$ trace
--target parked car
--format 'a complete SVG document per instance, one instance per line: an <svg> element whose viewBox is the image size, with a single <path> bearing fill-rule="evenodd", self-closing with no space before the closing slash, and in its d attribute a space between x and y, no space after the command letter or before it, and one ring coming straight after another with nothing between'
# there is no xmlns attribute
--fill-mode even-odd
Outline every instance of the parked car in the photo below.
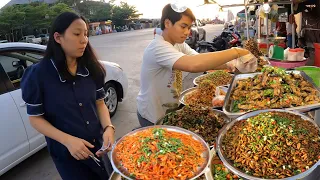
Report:
<svg viewBox="0 0 320 180"><path fill-rule="evenodd" d="M20 40L19 42L32 43L37 44L41 44L42 40L41 37L37 38L33 35L29 35L27 36L23 36Z"/></svg>
<svg viewBox="0 0 320 180"><path fill-rule="evenodd" d="M161 26L159 23L154 30L154 38L156 34L161 35L162 33Z"/></svg>
<svg viewBox="0 0 320 180"><path fill-rule="evenodd" d="M0 112L1 116L0 121L0 176L10 169L41 149L46 146L46 142L44 136L37 131L30 125L28 116L26 110L26 103L23 101L20 86L20 80L26 68L40 61L43 57L46 46L26 43L4 43L0 45ZM109 109L111 116L115 114L117 109L118 103L120 101L125 97L128 87L128 81L126 75L118 64L105 61L100 61L106 69L105 90L107 93L107 97L105 101Z"/></svg>
<svg viewBox="0 0 320 180"><path fill-rule="evenodd" d="M203 29L204 24L199 20L197 19L194 23L191 28L190 33L185 42L191 47L195 49L199 41L205 41L206 39L206 32L204 28ZM162 33L162 31L159 24L154 30L154 37L155 35L156 34L161 35Z"/></svg>
<svg viewBox="0 0 320 180"><path fill-rule="evenodd" d="M0 40L0 43L7 43L9 41L7 40Z"/></svg>
<svg viewBox="0 0 320 180"><path fill-rule="evenodd" d="M37 38L41 38L41 43L42 45L46 45L48 43L49 39L49 34L41 34L37 35Z"/></svg>

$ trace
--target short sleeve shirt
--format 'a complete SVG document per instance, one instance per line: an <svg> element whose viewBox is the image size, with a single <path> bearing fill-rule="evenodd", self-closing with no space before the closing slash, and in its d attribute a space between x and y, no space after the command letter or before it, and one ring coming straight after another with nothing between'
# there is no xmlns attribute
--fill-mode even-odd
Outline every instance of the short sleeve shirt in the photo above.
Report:
<svg viewBox="0 0 320 180"><path fill-rule="evenodd" d="M177 95L176 90L173 85L175 81L175 75L173 70L173 66L175 62L183 56L188 55L194 55L199 54L189 47L186 43L178 44L173 45L166 41L164 39L161 35L156 35L154 40L147 47L144 52L142 65L141 69L140 80L141 78L140 87L140 91L137 98L137 105L139 114L144 118L152 122L156 122L160 117L164 116L168 109L172 109L177 107L179 103ZM188 73L184 72L184 77L188 76Z"/></svg>
<svg viewBox="0 0 320 180"><path fill-rule="evenodd" d="M48 122L58 129L68 134L91 142L96 139L101 139L101 126L96 105L96 100L104 99L106 95L103 87L104 83L104 77L98 82L92 78L89 71L86 67L78 65L76 76L71 80L64 79L59 73L53 60L44 59L38 63L27 68L23 76L21 83L22 97L27 105L27 112L29 116L38 116L42 115ZM66 147L59 143L51 139L46 137L49 150L53 158L56 157L67 156L69 153Z"/></svg>

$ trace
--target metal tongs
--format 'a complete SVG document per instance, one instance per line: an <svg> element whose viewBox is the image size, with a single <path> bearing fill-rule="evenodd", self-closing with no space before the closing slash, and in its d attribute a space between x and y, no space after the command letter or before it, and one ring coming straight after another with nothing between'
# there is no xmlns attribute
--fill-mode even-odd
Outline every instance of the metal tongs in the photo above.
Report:
<svg viewBox="0 0 320 180"><path fill-rule="evenodd" d="M89 155L90 158L100 167L102 166L98 163L100 163L100 160L94 156L93 155Z"/></svg>
<svg viewBox="0 0 320 180"><path fill-rule="evenodd" d="M100 151L105 151L112 145L110 144L112 143L108 142L107 146L104 146L104 143L102 146L99 150Z"/></svg>
<svg viewBox="0 0 320 180"><path fill-rule="evenodd" d="M93 155L89 155L90 158L100 167L102 166L99 164L101 161ZM104 143L102 146L98 151L104 151L108 149L111 145L110 141L107 146L104 147Z"/></svg>

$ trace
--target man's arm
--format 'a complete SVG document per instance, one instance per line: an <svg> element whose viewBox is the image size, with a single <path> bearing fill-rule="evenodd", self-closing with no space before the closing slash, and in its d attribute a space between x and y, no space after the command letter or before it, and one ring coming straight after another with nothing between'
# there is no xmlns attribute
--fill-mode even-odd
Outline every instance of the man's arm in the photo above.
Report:
<svg viewBox="0 0 320 180"><path fill-rule="evenodd" d="M183 56L176 61L173 66L173 69L178 70L189 72L204 72L208 70L216 69L218 67L223 65L228 62L241 56L243 56L249 54L250 52L244 49L234 48L231 49L217 52L215 52L205 53L191 56L187 55Z"/></svg>

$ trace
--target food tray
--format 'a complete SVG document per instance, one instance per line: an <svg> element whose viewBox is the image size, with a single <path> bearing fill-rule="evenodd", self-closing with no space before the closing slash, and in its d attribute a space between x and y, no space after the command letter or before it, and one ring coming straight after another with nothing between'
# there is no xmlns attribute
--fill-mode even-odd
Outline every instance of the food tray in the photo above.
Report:
<svg viewBox="0 0 320 180"><path fill-rule="evenodd" d="M133 180L132 178L128 177L129 173L122 165L121 167L121 162L116 159L116 154L115 150L116 146L122 142L126 137L136 134L136 133L147 129L154 128L162 128L167 130L168 131L172 131L185 134L187 135L191 135L193 138L201 143L205 149L205 150L202 155L205 158L206 162L201 166L196 174L197 175L191 179L195 179L197 178L206 172L210 163L210 149L207 143L198 135L192 132L182 128L171 126L160 125L156 125L154 126L146 127L137 129L137 130L129 132L113 145L111 153L111 163L114 170L117 173L129 180Z"/></svg>
<svg viewBox="0 0 320 180"><path fill-rule="evenodd" d="M191 88L190 88L182 92L179 98L179 102L184 105L187 105L185 101L185 98L187 94L192 92L198 89L197 87L193 87ZM220 90L224 91L227 93L229 91L226 91L229 87L229 85L224 85L226 86L216 86L220 88ZM213 98L216 96L214 95L211 97ZM212 107L215 108L220 108L218 107Z"/></svg>
<svg viewBox="0 0 320 180"><path fill-rule="evenodd" d="M200 78L201 78L208 75L210 73L202 75L201 75L197 77L193 80L193 84L197 86L199 85L196 81ZM222 86L226 86L230 84L224 84L226 85L220 85ZM233 77L235 75L231 74L229 74Z"/></svg>
<svg viewBox="0 0 320 180"><path fill-rule="evenodd" d="M114 172L110 175L109 180L121 180L121 175L118 173L116 172Z"/></svg>
<svg viewBox="0 0 320 180"><path fill-rule="evenodd" d="M210 151L210 163L209 161L210 165L206 168L204 175L205 175L205 179L208 180L214 180L211 172L211 160L212 160L215 155L216 157L216 151L213 147ZM119 173L115 172L113 172L110 176L109 180L121 180L121 175Z"/></svg>
<svg viewBox="0 0 320 180"><path fill-rule="evenodd" d="M195 90L199 88L196 87L192 87L194 88L190 88L184 91L180 94L179 101L181 104L186 105L185 98L186 95L191 92L195 91Z"/></svg>
<svg viewBox="0 0 320 180"><path fill-rule="evenodd" d="M230 84L228 92L226 96L223 108L223 112L230 118L236 118L240 116L245 114L247 112L235 112L237 113L232 112L231 106L233 103L231 100L231 94L235 88L238 81L242 79L245 79L252 78L257 75L260 74L262 74L262 72L258 72L260 73L245 74L241 74L234 76L233 80L232 78L232 83ZM283 108L286 110L301 112L307 112L316 109L320 108L320 103L318 103L316 104L308 105L296 107L288 108ZM311 78L304 73L305 72L294 70L290 71L285 71L288 73L301 74L301 75L304 79L312 84L313 88L314 88L318 91L318 95L320 96L320 92L319 88L315 85Z"/></svg>
<svg viewBox="0 0 320 180"><path fill-rule="evenodd" d="M219 133L217 140L217 149L216 149L221 160L225 166L235 174L243 178L253 180L269 180L267 179L266 179L255 177L248 175L232 165L234 164L226 158L223 153L222 144L222 140L225 135L230 128L238 121L246 119L257 115L261 113L268 112L276 111L279 112L284 112L293 114L298 115L303 119L311 122L318 130L320 133L320 130L318 126L315 122L315 121L308 117L297 112L288 111L288 110L273 109L270 109L266 110L260 110L248 113L240 117L239 117L222 128ZM304 178L311 174L317 167L319 164L320 166L320 160L316 163L309 169L304 172L297 175L282 179L283 180L295 180ZM277 179L271 179L274 180L279 180Z"/></svg>
<svg viewBox="0 0 320 180"><path fill-rule="evenodd" d="M222 111L214 109L210 109L216 114L221 115L224 119L226 123L228 123L232 120L229 118L227 118L229 117L225 115ZM155 125L163 125L163 123L165 116L161 118L156 121ZM178 110L176 111L180 111L182 110Z"/></svg>

